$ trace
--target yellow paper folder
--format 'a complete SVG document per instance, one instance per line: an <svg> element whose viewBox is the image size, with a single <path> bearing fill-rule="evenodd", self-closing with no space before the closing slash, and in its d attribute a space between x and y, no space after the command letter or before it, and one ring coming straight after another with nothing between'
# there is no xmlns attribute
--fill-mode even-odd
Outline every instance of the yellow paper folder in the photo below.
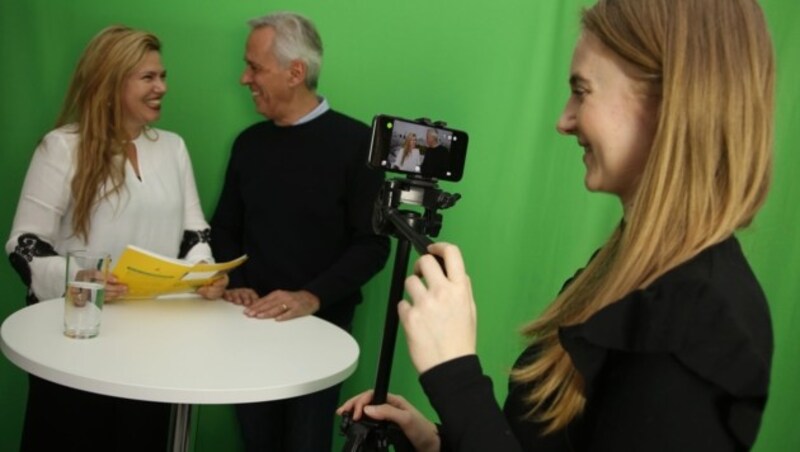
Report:
<svg viewBox="0 0 800 452"><path fill-rule="evenodd" d="M149 298L165 294L194 291L198 287L209 284L226 273L240 265L248 259L246 254L236 259L222 263L200 263L194 264L178 259L170 258L130 245L124 251L112 272L119 282L128 285L128 292L124 298Z"/></svg>

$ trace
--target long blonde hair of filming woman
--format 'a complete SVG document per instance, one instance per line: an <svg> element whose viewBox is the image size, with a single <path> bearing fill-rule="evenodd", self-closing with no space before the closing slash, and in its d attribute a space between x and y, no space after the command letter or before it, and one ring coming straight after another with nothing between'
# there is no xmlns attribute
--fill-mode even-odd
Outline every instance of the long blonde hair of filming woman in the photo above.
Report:
<svg viewBox="0 0 800 452"><path fill-rule="evenodd" d="M523 332L542 347L537 359L511 373L516 382L534 383L527 399L531 407L530 416L547 424L547 434L562 428L584 409L583 381L558 340L558 327L580 323L630 292L648 286L654 280L707 247L725 239L737 229L748 225L764 202L771 180L775 65L772 44L761 9L754 0L602 0L582 14L582 29L600 39L608 48L635 67L643 83L660 98L658 124L651 150L624 225L619 226L581 274L554 300L541 317L526 326Z"/></svg>
<svg viewBox="0 0 800 452"><path fill-rule="evenodd" d="M120 191L124 183L125 144L135 137L128 136L123 126L122 93L128 76L150 51L160 51L161 45L157 37L152 34L117 25L105 28L91 40L79 61L68 89L56 126L75 123L80 137L77 153L76 170L71 183L73 211L72 225L76 235L84 239L88 237L92 211L97 202Z"/></svg>

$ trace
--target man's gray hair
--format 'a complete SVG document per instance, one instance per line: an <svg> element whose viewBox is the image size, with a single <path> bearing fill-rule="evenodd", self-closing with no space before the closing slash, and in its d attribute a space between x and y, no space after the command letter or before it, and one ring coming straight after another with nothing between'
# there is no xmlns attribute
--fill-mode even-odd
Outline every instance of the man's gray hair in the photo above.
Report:
<svg viewBox="0 0 800 452"><path fill-rule="evenodd" d="M434 138L436 146L437 145L441 144L441 140L438 133L435 129L431 128L428 128L426 132L426 140L429 136L430 137Z"/></svg>
<svg viewBox="0 0 800 452"><path fill-rule="evenodd" d="M253 30L265 27L271 27L275 32L275 37L273 43L273 51L281 66L286 67L294 60L298 60L304 63L306 67L305 85L312 90L316 90L321 69L323 49L321 39L313 23L308 19L298 14L289 12L278 12L250 20L248 24Z"/></svg>

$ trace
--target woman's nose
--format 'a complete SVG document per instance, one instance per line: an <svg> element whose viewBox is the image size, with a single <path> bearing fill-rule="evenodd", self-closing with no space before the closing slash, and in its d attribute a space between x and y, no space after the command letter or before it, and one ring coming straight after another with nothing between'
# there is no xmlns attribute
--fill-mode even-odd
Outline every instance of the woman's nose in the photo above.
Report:
<svg viewBox="0 0 800 452"><path fill-rule="evenodd" d="M155 90L159 93L163 93L167 91L167 84L165 79L160 77L156 80L155 86Z"/></svg>
<svg viewBox="0 0 800 452"><path fill-rule="evenodd" d="M573 110L567 105L558 120L556 126L558 132L563 135L570 135L575 133L576 121L576 116Z"/></svg>

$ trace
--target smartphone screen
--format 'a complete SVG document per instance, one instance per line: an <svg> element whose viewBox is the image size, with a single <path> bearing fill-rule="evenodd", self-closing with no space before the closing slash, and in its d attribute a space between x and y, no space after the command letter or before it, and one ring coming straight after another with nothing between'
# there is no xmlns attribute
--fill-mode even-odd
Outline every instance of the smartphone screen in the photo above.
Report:
<svg viewBox="0 0 800 452"><path fill-rule="evenodd" d="M372 126L372 138L369 159L370 166L388 171L458 182L463 176L468 140L468 136L465 132L444 127L430 125L420 121L414 121L386 115L379 115L374 118Z"/></svg>

